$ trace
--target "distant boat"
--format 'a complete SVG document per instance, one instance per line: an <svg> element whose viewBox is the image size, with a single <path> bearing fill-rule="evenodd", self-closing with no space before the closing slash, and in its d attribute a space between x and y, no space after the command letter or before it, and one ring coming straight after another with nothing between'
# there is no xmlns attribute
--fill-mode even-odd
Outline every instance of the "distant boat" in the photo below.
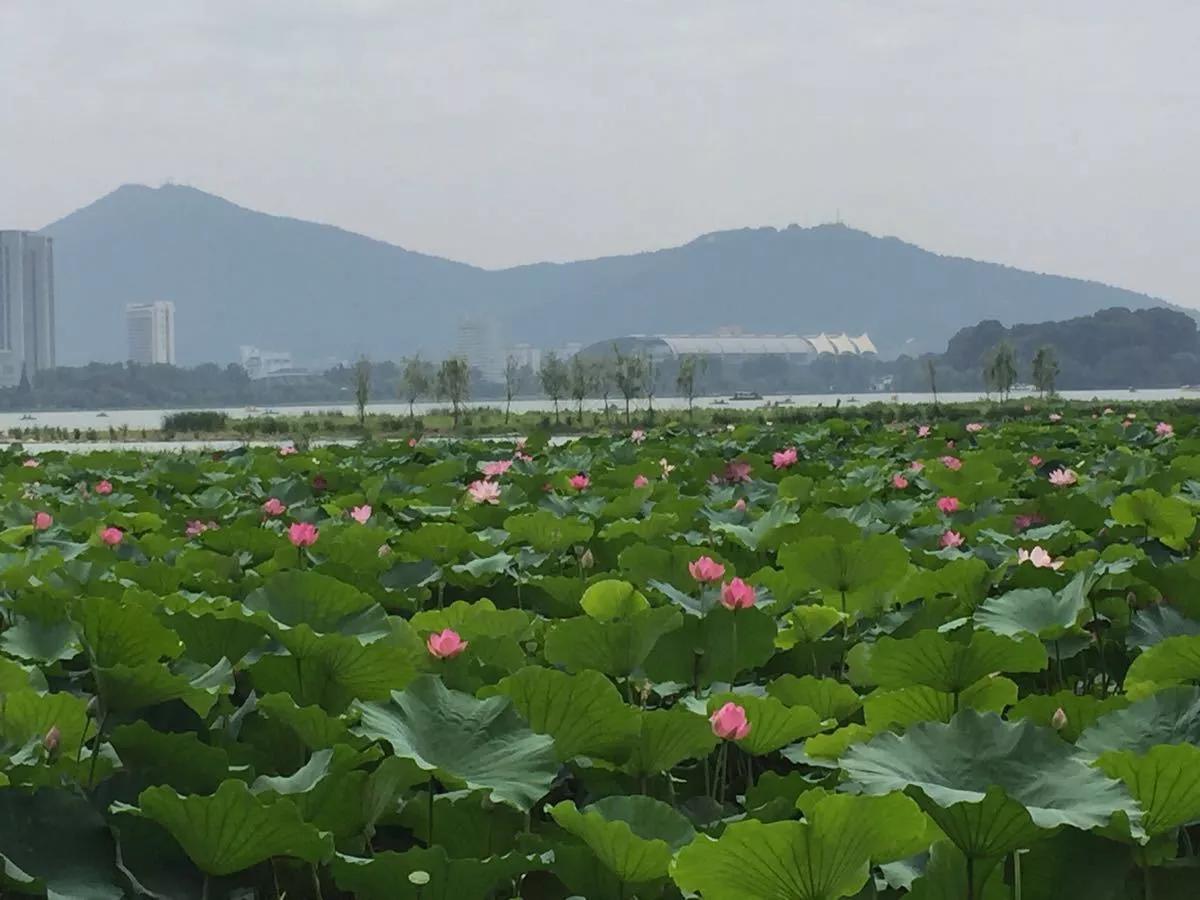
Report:
<svg viewBox="0 0 1200 900"><path fill-rule="evenodd" d="M757 392L751 392L739 391L734 393L730 399L734 401L759 401L763 399L763 396Z"/></svg>
<svg viewBox="0 0 1200 900"><path fill-rule="evenodd" d="M108 414L107 413L102 411L97 414L97 417L103 418L107 418Z"/></svg>
<svg viewBox="0 0 1200 900"><path fill-rule="evenodd" d="M30 414L26 413L19 418L26 421L32 421L36 419L36 417Z"/></svg>

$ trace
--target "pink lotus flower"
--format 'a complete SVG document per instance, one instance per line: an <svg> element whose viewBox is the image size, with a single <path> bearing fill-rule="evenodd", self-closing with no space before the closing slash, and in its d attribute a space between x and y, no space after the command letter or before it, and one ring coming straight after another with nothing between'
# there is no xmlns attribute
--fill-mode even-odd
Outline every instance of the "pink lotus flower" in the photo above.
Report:
<svg viewBox="0 0 1200 900"><path fill-rule="evenodd" d="M1068 717L1065 711L1062 707L1057 707L1050 720L1051 727L1056 730L1062 730L1068 723Z"/></svg>
<svg viewBox="0 0 1200 900"><path fill-rule="evenodd" d="M940 458L940 462L947 468L954 471L961 469L962 464L961 460L953 456L948 455Z"/></svg>
<svg viewBox="0 0 1200 900"><path fill-rule="evenodd" d="M927 425L920 425L917 430L917 437L922 438L928 437L931 433L931 426Z"/></svg>
<svg viewBox="0 0 1200 900"><path fill-rule="evenodd" d="M185 531L185 535L190 538L195 538L207 530L207 526L203 521L197 520L188 521Z"/></svg>
<svg viewBox="0 0 1200 900"><path fill-rule="evenodd" d="M27 458L22 463L23 467L30 468L36 468L40 465L39 461L33 458Z"/></svg>
<svg viewBox="0 0 1200 900"><path fill-rule="evenodd" d="M468 494L475 503L495 505L499 503L501 492L500 486L494 482L482 480L478 480L471 483L468 487Z"/></svg>
<svg viewBox="0 0 1200 900"><path fill-rule="evenodd" d="M965 428L968 433L978 433L984 430L984 424L976 422L971 422L966 425Z"/></svg>
<svg viewBox="0 0 1200 900"><path fill-rule="evenodd" d="M729 582L722 584L720 601L727 609L734 610L752 607L756 601L756 591L754 587L741 579L735 577Z"/></svg>
<svg viewBox="0 0 1200 900"><path fill-rule="evenodd" d="M892 486L897 489L903 490L909 486L909 481L901 473L894 473L891 479Z"/></svg>
<svg viewBox="0 0 1200 900"><path fill-rule="evenodd" d="M365 525L370 518L373 511L371 505L365 504L364 505L353 507L350 511L349 515L357 523Z"/></svg>
<svg viewBox="0 0 1200 900"><path fill-rule="evenodd" d="M295 522L289 527L288 534L289 541L298 548L307 548L315 544L319 536L319 529L311 523L303 522Z"/></svg>
<svg viewBox="0 0 1200 900"><path fill-rule="evenodd" d="M461 653L469 646L469 642L463 641L458 633L448 628L440 632L436 632L429 635L426 644L429 653L436 658L441 659L453 658Z"/></svg>
<svg viewBox="0 0 1200 900"><path fill-rule="evenodd" d="M938 499L936 505L941 512L948 515L958 511L960 507L960 502L957 497L951 496L943 496Z"/></svg>
<svg viewBox="0 0 1200 900"><path fill-rule="evenodd" d="M111 547L114 547L122 542L124 535L123 531L119 528L114 526L109 526L100 531L100 537L103 543Z"/></svg>
<svg viewBox="0 0 1200 900"><path fill-rule="evenodd" d="M108 495L112 493L113 489L113 485L107 480L101 480L94 486L95 493L101 495Z"/></svg>
<svg viewBox="0 0 1200 900"><path fill-rule="evenodd" d="M1029 563L1036 568L1049 568L1055 570L1059 569L1063 564L1063 560L1054 560L1046 550L1039 546L1035 546L1032 550L1018 549L1018 564Z"/></svg>
<svg viewBox="0 0 1200 900"><path fill-rule="evenodd" d="M1155 434L1160 437L1165 437L1173 435L1173 426L1169 423L1162 421L1155 426Z"/></svg>
<svg viewBox="0 0 1200 900"><path fill-rule="evenodd" d="M407 443L410 448L416 447L418 442L417 438L413 437L408 439Z"/></svg>
<svg viewBox="0 0 1200 900"><path fill-rule="evenodd" d="M740 512L744 512L747 507L747 503L745 498L740 498L733 504L733 509Z"/></svg>
<svg viewBox="0 0 1200 900"><path fill-rule="evenodd" d="M277 517L283 515L286 511L287 507L278 498L272 497L263 503L261 507L262 511L266 516L273 517Z"/></svg>
<svg viewBox="0 0 1200 900"><path fill-rule="evenodd" d="M522 462L526 463L530 463L533 461L533 457L527 453L521 452L515 453L515 459Z"/></svg>
<svg viewBox="0 0 1200 900"><path fill-rule="evenodd" d="M719 581L724 575L725 567L708 556L704 555L689 563L688 568L691 575L697 582L703 583Z"/></svg>
<svg viewBox="0 0 1200 900"><path fill-rule="evenodd" d="M40 511L33 516L32 525L36 531L43 531L49 529L53 523L53 518L48 512Z"/></svg>
<svg viewBox="0 0 1200 900"><path fill-rule="evenodd" d="M1078 477L1074 471L1068 468L1059 468L1052 471L1048 477L1050 484L1057 486L1069 486L1077 483Z"/></svg>
<svg viewBox="0 0 1200 900"><path fill-rule="evenodd" d="M296 454L298 451L294 445L288 444L279 447L278 451L279 455L285 457Z"/></svg>
<svg viewBox="0 0 1200 900"><path fill-rule="evenodd" d="M480 468L483 475L487 477L496 477L504 475L510 469L513 464L512 460L496 460L483 463Z"/></svg>
<svg viewBox="0 0 1200 900"><path fill-rule="evenodd" d="M730 483L742 483L749 482L751 478L752 467L750 463L745 461L738 460L728 462L725 468L725 480Z"/></svg>
<svg viewBox="0 0 1200 900"><path fill-rule="evenodd" d="M955 448L956 444L955 440L949 438L946 442L946 447L951 449Z"/></svg>
<svg viewBox="0 0 1200 900"><path fill-rule="evenodd" d="M590 485L590 479L585 473L578 473L569 478L568 482L571 487L578 492L586 490Z"/></svg>
<svg viewBox="0 0 1200 900"><path fill-rule="evenodd" d="M713 733L720 739L737 741L746 737L751 732L751 725L748 721L745 708L733 702L728 702L709 717Z"/></svg>
<svg viewBox="0 0 1200 900"><path fill-rule="evenodd" d="M1019 514L1014 517L1014 530L1018 532L1025 530L1035 525L1039 525L1044 524L1044 519L1039 515L1037 513L1026 515Z"/></svg>
<svg viewBox="0 0 1200 900"><path fill-rule="evenodd" d="M1043 461L1041 457L1035 454L1031 456L1028 461L1030 466L1036 468L1040 467L1042 465Z"/></svg>
<svg viewBox="0 0 1200 900"><path fill-rule="evenodd" d="M1055 413L1051 413L1048 417L1049 421L1053 423L1060 422L1063 418L1061 414Z"/></svg>
<svg viewBox="0 0 1200 900"><path fill-rule="evenodd" d="M649 480L644 475L640 474L636 476L633 482L633 486L636 488L643 488L649 485Z"/></svg>
<svg viewBox="0 0 1200 900"><path fill-rule="evenodd" d="M644 430L636 429L630 433L630 440L636 444L640 444L645 441L646 437Z"/></svg>
<svg viewBox="0 0 1200 900"><path fill-rule="evenodd" d="M924 469L925 465L921 460L913 460L910 465L909 469L914 472L919 472Z"/></svg>
<svg viewBox="0 0 1200 900"><path fill-rule="evenodd" d="M964 537L959 533L952 530L947 530L941 537L938 544L943 548L956 548L960 546L964 543Z"/></svg>
<svg viewBox="0 0 1200 900"><path fill-rule="evenodd" d="M782 469L790 467L798 462L798 455L797 450L793 447L789 447L782 451L778 451L772 454L772 463L775 469Z"/></svg>

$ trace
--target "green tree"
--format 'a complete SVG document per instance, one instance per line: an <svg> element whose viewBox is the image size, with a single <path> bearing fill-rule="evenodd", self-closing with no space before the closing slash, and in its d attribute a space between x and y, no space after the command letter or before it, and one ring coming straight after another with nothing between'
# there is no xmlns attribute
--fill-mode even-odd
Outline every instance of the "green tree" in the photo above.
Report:
<svg viewBox="0 0 1200 900"><path fill-rule="evenodd" d="M509 423L512 398L520 391L524 377L524 370L519 359L513 355L509 355L506 360L504 373L506 402L505 415L505 425Z"/></svg>
<svg viewBox="0 0 1200 900"><path fill-rule="evenodd" d="M647 354L642 357L641 369L643 376L643 382L642 389L647 399L647 408L648 418L651 424L654 422L654 413L653 400L658 384L659 373L657 363L653 356Z"/></svg>
<svg viewBox="0 0 1200 900"><path fill-rule="evenodd" d="M1005 341L995 347L985 362L984 381L989 393L993 390L997 392L1002 399L1007 399L1016 380L1017 374L1015 355L1012 345Z"/></svg>
<svg viewBox="0 0 1200 900"><path fill-rule="evenodd" d="M371 366L369 360L361 355L355 366L355 385L354 389L355 401L360 428L365 428L365 421L366 407L369 401L371 382Z"/></svg>
<svg viewBox="0 0 1200 900"><path fill-rule="evenodd" d="M556 425L560 420L559 415L559 400L566 395L569 387L570 377L566 363L558 357L554 351L544 354L539 371L539 377L544 393L553 401Z"/></svg>
<svg viewBox="0 0 1200 900"><path fill-rule="evenodd" d="M938 400L937 377L935 359L931 356L926 358L926 367L930 391L933 396L933 403L936 411L938 407Z"/></svg>
<svg viewBox="0 0 1200 900"><path fill-rule="evenodd" d="M676 381L676 387L680 395L687 399L689 420L693 418L693 403L697 388L697 376L703 373L707 362L705 358L690 354L680 357Z"/></svg>
<svg viewBox="0 0 1200 900"><path fill-rule="evenodd" d="M590 394L592 390L594 377L593 368L588 361L579 354L575 354L570 361L569 392L571 396L577 403L577 412L581 422L583 413L583 402Z"/></svg>
<svg viewBox="0 0 1200 900"><path fill-rule="evenodd" d="M630 404L632 399L638 396L642 390L645 378L643 357L635 355L624 355L614 344L614 352L615 358L613 376L619 391L624 398L626 427L631 424Z"/></svg>
<svg viewBox="0 0 1200 900"><path fill-rule="evenodd" d="M431 364L422 360L419 354L406 360L400 383L401 397L408 402L410 413L410 422L415 421L414 406L417 399L428 394L433 386L434 375Z"/></svg>
<svg viewBox="0 0 1200 900"><path fill-rule="evenodd" d="M439 396L449 401L451 405L453 422L456 429L459 424L462 404L469 398L470 372L468 361L462 358L451 357L443 361L437 374L437 387Z"/></svg>
<svg viewBox="0 0 1200 900"><path fill-rule="evenodd" d="M611 412L609 402L610 393L613 389L614 375L612 361L606 358L599 358L592 361L594 389L603 401L605 419L606 423L611 423Z"/></svg>
<svg viewBox="0 0 1200 900"><path fill-rule="evenodd" d="M1055 388L1055 383L1060 370L1055 350L1051 345L1042 345L1035 353L1032 360L1032 376L1034 384L1042 397L1053 395Z"/></svg>

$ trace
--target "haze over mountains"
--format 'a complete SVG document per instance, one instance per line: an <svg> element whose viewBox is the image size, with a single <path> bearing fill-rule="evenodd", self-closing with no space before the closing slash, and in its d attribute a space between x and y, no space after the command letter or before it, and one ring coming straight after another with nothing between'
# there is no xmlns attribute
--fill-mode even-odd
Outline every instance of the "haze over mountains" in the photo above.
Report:
<svg viewBox="0 0 1200 900"><path fill-rule="evenodd" d="M190 187L126 185L44 229L55 240L59 364L122 360L125 356L124 304L164 298L177 304L177 359L184 365L235 360L240 343L292 352L299 366L362 354L393 359L418 351L435 358L454 348L456 326L465 315L495 316L515 340L549 348L573 341L588 343L632 332L704 333L726 325L770 333L868 332L884 356L942 350L955 331L988 318L1011 324L1071 318L1109 307L1168 306L1163 300L1120 288L932 253L894 238L879 238L842 225L746 229L708 234L677 248L561 264L542 263L492 271L411 251L331 226L255 212Z"/></svg>

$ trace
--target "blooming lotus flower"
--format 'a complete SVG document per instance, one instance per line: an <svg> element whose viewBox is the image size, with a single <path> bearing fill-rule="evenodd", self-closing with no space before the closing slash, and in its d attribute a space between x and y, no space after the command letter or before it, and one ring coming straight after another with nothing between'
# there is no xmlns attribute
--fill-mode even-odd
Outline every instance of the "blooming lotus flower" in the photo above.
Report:
<svg viewBox="0 0 1200 900"><path fill-rule="evenodd" d="M100 480L94 487L95 493L102 495L107 495L111 494L113 490L113 486L109 480Z"/></svg>
<svg viewBox="0 0 1200 900"><path fill-rule="evenodd" d="M745 708L733 702L728 702L709 717L713 733L720 739L737 741L746 737L751 732L751 725L748 721Z"/></svg>
<svg viewBox="0 0 1200 900"><path fill-rule="evenodd" d="M115 526L109 526L100 531L100 537L102 541L110 547L114 547L123 541L124 534L122 530Z"/></svg>
<svg viewBox="0 0 1200 900"><path fill-rule="evenodd" d="M533 457L527 453L521 452L515 453L515 459L522 462L529 463L533 462Z"/></svg>
<svg viewBox="0 0 1200 900"><path fill-rule="evenodd" d="M957 497L951 496L943 496L938 499L936 505L941 512L948 515L958 511L960 507L960 502Z"/></svg>
<svg viewBox="0 0 1200 900"><path fill-rule="evenodd" d="M1173 435L1173 426L1169 423L1162 421L1155 426L1155 434L1160 437L1165 437Z"/></svg>
<svg viewBox="0 0 1200 900"><path fill-rule="evenodd" d="M43 531L49 529L53 523L53 518L48 512L40 511L33 516L32 525L36 531Z"/></svg>
<svg viewBox="0 0 1200 900"><path fill-rule="evenodd" d="M984 430L984 424L976 422L971 422L965 426L967 433L977 433Z"/></svg>
<svg viewBox="0 0 1200 900"><path fill-rule="evenodd" d="M1050 726L1056 730L1062 730L1068 723L1068 717L1065 711L1062 707L1057 707L1050 720Z"/></svg>
<svg viewBox="0 0 1200 900"><path fill-rule="evenodd" d="M185 535L190 538L194 538L206 531L208 526L202 521L198 520L193 520L188 522L185 531Z"/></svg>
<svg viewBox="0 0 1200 900"><path fill-rule="evenodd" d="M585 473L578 473L572 476L568 480L569 485L576 491L581 492L587 489L590 485L590 479Z"/></svg>
<svg viewBox="0 0 1200 900"><path fill-rule="evenodd" d="M1036 568L1048 568L1058 570L1063 564L1063 560L1054 560L1046 550L1039 546L1035 546L1031 551L1023 548L1018 549L1018 564L1029 563Z"/></svg>
<svg viewBox="0 0 1200 900"><path fill-rule="evenodd" d="M640 429L634 429L630 435L630 440L636 444L640 444L645 441L646 437L645 431Z"/></svg>
<svg viewBox="0 0 1200 900"><path fill-rule="evenodd" d="M1037 468L1041 466L1043 462L1042 458L1036 454L1030 456L1028 461L1031 467Z"/></svg>
<svg viewBox="0 0 1200 900"><path fill-rule="evenodd" d="M722 584L720 601L727 609L734 610L752 607L756 601L756 591L754 587L741 579L735 577L731 581Z"/></svg>
<svg viewBox="0 0 1200 900"><path fill-rule="evenodd" d="M413 437L408 439L407 444L410 448L416 447L418 442L417 438Z"/></svg>
<svg viewBox="0 0 1200 900"><path fill-rule="evenodd" d="M1035 514L1024 515L1020 514L1014 516L1014 530L1019 532L1027 529L1035 525L1039 525L1045 523L1041 515Z"/></svg>
<svg viewBox="0 0 1200 900"><path fill-rule="evenodd" d="M481 465L480 470L485 477L496 477L504 475L510 469L513 464L512 460L505 459L486 462Z"/></svg>
<svg viewBox="0 0 1200 900"><path fill-rule="evenodd" d="M724 575L725 567L708 556L704 555L689 563L688 568L691 575L696 581L702 583L719 581Z"/></svg>
<svg viewBox="0 0 1200 900"><path fill-rule="evenodd" d="M920 425L917 430L917 436L920 438L924 438L929 436L931 432L931 426L927 425Z"/></svg>
<svg viewBox="0 0 1200 900"><path fill-rule="evenodd" d="M288 444L279 447L278 451L279 455L284 457L296 454L298 451L294 445Z"/></svg>
<svg viewBox="0 0 1200 900"><path fill-rule="evenodd" d="M901 490L906 489L909 485L908 479L899 473L894 473L891 479L892 486Z"/></svg>
<svg viewBox="0 0 1200 900"><path fill-rule="evenodd" d="M461 653L469 646L469 642L463 641L458 633L452 629L447 628L440 632L436 632L429 635L426 644L429 653L436 658L441 659L453 658Z"/></svg>
<svg viewBox="0 0 1200 900"><path fill-rule="evenodd" d="M1111 415L1115 412L1114 411L1111 407L1106 407L1103 411L1104 416L1105 415Z"/></svg>
<svg viewBox="0 0 1200 900"><path fill-rule="evenodd" d="M782 469L790 467L798 462L798 455L797 450L793 447L789 447L782 451L778 451L772 454L772 463L775 469Z"/></svg>
<svg viewBox="0 0 1200 900"><path fill-rule="evenodd" d="M960 469L962 465L961 460L953 456L948 455L940 458L940 462L947 468L951 470L956 471Z"/></svg>
<svg viewBox="0 0 1200 900"><path fill-rule="evenodd" d="M727 462L725 469L725 480L730 483L742 483L749 482L751 478L752 467L750 463L741 460Z"/></svg>
<svg viewBox="0 0 1200 900"><path fill-rule="evenodd" d="M960 546L964 543L964 537L959 533L952 530L946 530L939 540L939 545L943 548L956 548Z"/></svg>
<svg viewBox="0 0 1200 900"><path fill-rule="evenodd" d="M1048 415L1049 422L1056 423L1062 420L1062 415L1058 413L1052 413Z"/></svg>
<svg viewBox="0 0 1200 900"><path fill-rule="evenodd" d="M495 505L499 503L501 492L500 486L494 482L482 480L478 480L471 483L468 487L468 494L475 503Z"/></svg>
<svg viewBox="0 0 1200 900"><path fill-rule="evenodd" d="M289 541L298 548L305 548L310 547L315 544L319 536L319 529L311 523L303 522L295 522L289 527L288 534Z"/></svg>
<svg viewBox="0 0 1200 900"><path fill-rule="evenodd" d="M350 512L350 517L357 523L365 525L370 518L373 511L370 505L364 504L364 505L353 507Z"/></svg>
<svg viewBox="0 0 1200 900"><path fill-rule="evenodd" d="M283 515L287 508L278 498L272 497L263 503L261 507L262 511L266 516L275 517Z"/></svg>
<svg viewBox="0 0 1200 900"><path fill-rule="evenodd" d="M925 466L921 460L913 460L910 464L909 469L914 472L919 472L923 470Z"/></svg>
<svg viewBox="0 0 1200 900"><path fill-rule="evenodd" d="M23 467L30 468L36 468L40 465L39 461L33 458L27 458L22 463Z"/></svg>
<svg viewBox="0 0 1200 900"><path fill-rule="evenodd" d="M1050 484L1057 486L1069 486L1077 483L1078 478L1076 473L1072 470L1068 468L1059 468L1052 471L1048 477Z"/></svg>
<svg viewBox="0 0 1200 900"><path fill-rule="evenodd" d="M633 482L633 486L636 488L643 488L649 485L649 480L644 475L640 474L636 476Z"/></svg>

